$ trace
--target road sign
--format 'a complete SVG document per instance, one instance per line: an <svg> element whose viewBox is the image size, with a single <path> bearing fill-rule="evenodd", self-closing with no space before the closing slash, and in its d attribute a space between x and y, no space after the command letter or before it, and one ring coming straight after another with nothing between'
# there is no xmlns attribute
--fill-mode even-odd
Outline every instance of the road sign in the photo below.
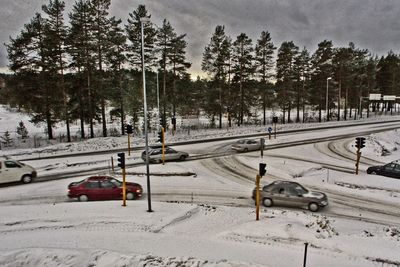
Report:
<svg viewBox="0 0 400 267"><path fill-rule="evenodd" d="M271 133L273 129L271 128L273 127L268 127L268 129L267 129L269 133Z"/></svg>
<svg viewBox="0 0 400 267"><path fill-rule="evenodd" d="M369 100L381 100L381 94L369 94Z"/></svg>
<svg viewBox="0 0 400 267"><path fill-rule="evenodd" d="M396 100L396 96L394 95L384 95L383 98L384 101L395 101Z"/></svg>

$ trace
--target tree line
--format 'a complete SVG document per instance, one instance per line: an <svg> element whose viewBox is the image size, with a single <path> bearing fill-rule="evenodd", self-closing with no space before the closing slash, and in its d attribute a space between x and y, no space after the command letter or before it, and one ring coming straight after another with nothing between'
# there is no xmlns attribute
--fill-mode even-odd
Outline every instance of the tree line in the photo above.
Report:
<svg viewBox="0 0 400 267"><path fill-rule="evenodd" d="M253 119L258 119L258 111L262 110L262 124L267 124L266 109L276 109L282 110L282 122L303 121L306 108L318 112L318 120L322 121L322 112L328 103L328 119L348 119L356 109L361 110L359 98L374 93L396 95L399 85L400 57L392 52L379 58L351 43L346 47L334 47L332 41L326 40L319 43L316 51L311 55L305 47L300 50L292 41L283 41L279 48L275 47L269 32L265 29L254 43L245 33L241 33L234 39L227 35L223 25L217 26L204 50L201 65L208 78L192 80L188 71L191 64L186 58L186 33L177 33L166 18L159 27L151 21L151 16L143 4L130 13L125 25L121 20L109 14L111 0L76 0L69 14L65 15L65 2L58 0L51 0L23 28L20 33L6 44L12 75L6 77L7 86L0 91L2 101L31 114L33 123L45 123L49 139L53 138L53 128L56 122L65 121L68 142L71 140L70 125L71 121L79 121L81 138L94 137L93 127L96 122L102 124L102 135L107 136L107 116L120 118L121 131L124 135L127 114L131 117L135 128L140 128L139 119L143 113L141 25L144 32L144 47L149 113L160 103L160 109L165 125L168 117L206 114L214 125L221 128L223 117L227 117L229 127L233 124L241 125ZM149 22L140 22L142 17L150 18ZM85 125L89 125L89 133L85 133ZM329 84L329 97L325 91ZM160 90L158 102L157 86Z"/></svg>

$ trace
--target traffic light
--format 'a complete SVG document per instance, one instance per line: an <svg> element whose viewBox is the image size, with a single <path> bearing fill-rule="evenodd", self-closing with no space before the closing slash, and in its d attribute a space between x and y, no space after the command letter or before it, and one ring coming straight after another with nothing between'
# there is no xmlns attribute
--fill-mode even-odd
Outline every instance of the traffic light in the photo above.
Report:
<svg viewBox="0 0 400 267"><path fill-rule="evenodd" d="M173 127L174 132L176 129L176 118L174 117L172 117L171 120Z"/></svg>
<svg viewBox="0 0 400 267"><path fill-rule="evenodd" d="M126 128L126 131L128 134L132 134L133 132L133 126L128 124L124 127Z"/></svg>
<svg viewBox="0 0 400 267"><path fill-rule="evenodd" d="M363 137L357 137L356 139L356 143L355 147L359 149L364 148L365 146L365 138Z"/></svg>
<svg viewBox="0 0 400 267"><path fill-rule="evenodd" d="M166 125L165 124L164 116L161 116L160 119L160 125L162 128L163 126L165 130Z"/></svg>
<svg viewBox="0 0 400 267"><path fill-rule="evenodd" d="M163 143L164 143L164 136L163 129L162 127L158 133L158 142Z"/></svg>
<svg viewBox="0 0 400 267"><path fill-rule="evenodd" d="M260 163L259 166L259 174L261 177L265 175L266 171L266 164L264 163Z"/></svg>
<svg viewBox="0 0 400 267"><path fill-rule="evenodd" d="M271 119L273 119L273 123L278 123L278 118L279 117L275 116Z"/></svg>
<svg viewBox="0 0 400 267"><path fill-rule="evenodd" d="M125 153L120 153L116 154L118 155L118 166L123 169L125 168Z"/></svg>

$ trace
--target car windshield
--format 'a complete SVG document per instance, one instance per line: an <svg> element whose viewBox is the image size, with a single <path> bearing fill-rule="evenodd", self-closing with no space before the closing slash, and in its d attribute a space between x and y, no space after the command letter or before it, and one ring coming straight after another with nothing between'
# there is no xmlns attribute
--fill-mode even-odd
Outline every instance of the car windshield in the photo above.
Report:
<svg viewBox="0 0 400 267"><path fill-rule="evenodd" d="M240 144L244 144L245 142L245 140L238 140L237 143Z"/></svg>

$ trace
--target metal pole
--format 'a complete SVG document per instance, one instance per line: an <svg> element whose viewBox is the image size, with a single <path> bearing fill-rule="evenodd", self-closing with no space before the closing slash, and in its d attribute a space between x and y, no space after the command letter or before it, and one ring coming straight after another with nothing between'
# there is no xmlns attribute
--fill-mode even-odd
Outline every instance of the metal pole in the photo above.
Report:
<svg viewBox="0 0 400 267"><path fill-rule="evenodd" d="M158 117L158 121L160 121L160 108L159 93L159 85L158 72L158 68L157 70L156 75L157 80L156 84L157 86L157 101Z"/></svg>
<svg viewBox="0 0 400 267"><path fill-rule="evenodd" d="M152 212L151 205L151 191L150 186L149 165L149 157L148 140L147 119L147 108L146 89L145 70L144 49L144 38L143 23L147 20L144 20L148 18L142 18L140 19L141 23L141 33L142 55L142 66L143 82L142 80L143 86L144 110L144 117L145 139L145 144L146 160L146 164L147 186L148 204L148 208L147 212Z"/></svg>
<svg viewBox="0 0 400 267"><path fill-rule="evenodd" d="M329 121L328 108L328 92L329 80L329 76L327 79L326 94L326 113L327 121Z"/></svg>
<svg viewBox="0 0 400 267"><path fill-rule="evenodd" d="M308 243L303 243L305 244L304 259L303 263L303 267L306 267L307 255L307 251Z"/></svg>

